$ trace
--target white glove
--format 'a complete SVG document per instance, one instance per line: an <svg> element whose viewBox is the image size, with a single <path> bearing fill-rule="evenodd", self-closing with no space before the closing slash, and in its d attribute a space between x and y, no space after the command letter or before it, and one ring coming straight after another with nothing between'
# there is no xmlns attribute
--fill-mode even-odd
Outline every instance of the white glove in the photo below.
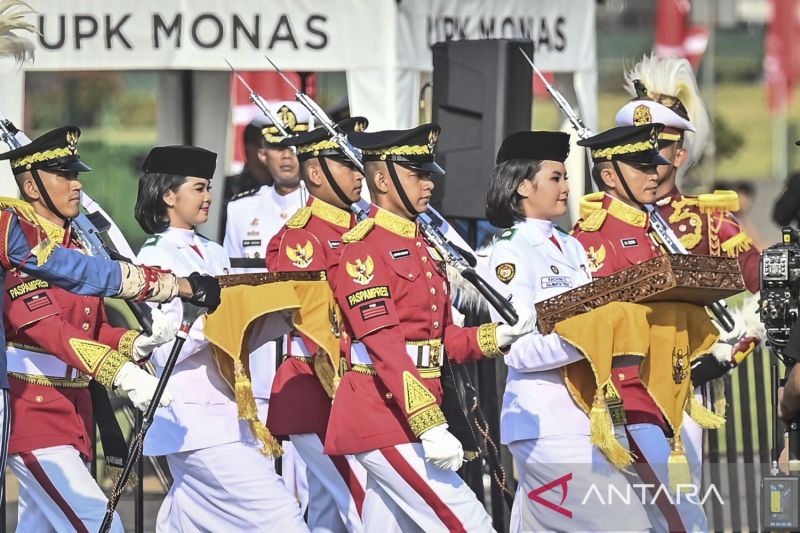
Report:
<svg viewBox="0 0 800 533"><path fill-rule="evenodd" d="M152 309L152 331L150 335L140 335L134 340L132 354L135 361L139 361L149 356L155 348L171 341L175 338L177 328L171 319L158 309Z"/></svg>
<svg viewBox="0 0 800 533"><path fill-rule="evenodd" d="M536 318L535 313L525 306L515 305L518 317L518 322L513 326L505 324L498 325L496 329L496 337L497 345L501 347L508 346L521 337L536 330Z"/></svg>
<svg viewBox="0 0 800 533"><path fill-rule="evenodd" d="M462 445L447 429L448 424L442 424L433 427L420 435L425 456L427 461L440 468L455 471L461 467L464 457Z"/></svg>
<svg viewBox="0 0 800 533"><path fill-rule="evenodd" d="M148 407L155 393L159 379L130 362L126 362L120 369L114 381L114 386L119 388L126 392L129 398L137 409L144 412ZM165 389L159 402L159 406L166 407L170 404L173 398L168 389Z"/></svg>

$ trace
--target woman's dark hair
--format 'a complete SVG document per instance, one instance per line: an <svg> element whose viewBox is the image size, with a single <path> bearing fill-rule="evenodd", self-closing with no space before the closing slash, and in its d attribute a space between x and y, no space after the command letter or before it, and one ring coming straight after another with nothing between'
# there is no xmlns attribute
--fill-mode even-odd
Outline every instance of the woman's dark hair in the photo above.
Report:
<svg viewBox="0 0 800 533"><path fill-rule="evenodd" d="M140 178L139 183L137 199L134 211L135 218L144 231L149 234L161 233L169 227L169 217L167 213L167 205L162 197L169 191L177 192L178 188L186 182L187 176L161 173L147 173Z"/></svg>
<svg viewBox="0 0 800 533"><path fill-rule="evenodd" d="M506 228L510 227L516 222L524 220L525 216L519 205L522 198L517 192L518 185L525 179L532 179L541 168L542 162L538 160L526 159L511 159L500 164L496 167L490 179L487 195L486 216L490 223L497 227Z"/></svg>

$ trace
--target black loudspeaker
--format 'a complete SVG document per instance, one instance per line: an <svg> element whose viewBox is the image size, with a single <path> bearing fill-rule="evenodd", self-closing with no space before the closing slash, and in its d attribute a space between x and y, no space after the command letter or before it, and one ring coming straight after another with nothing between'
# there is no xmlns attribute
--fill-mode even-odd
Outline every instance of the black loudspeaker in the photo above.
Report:
<svg viewBox="0 0 800 533"><path fill-rule="evenodd" d="M533 44L531 40L512 39L452 41L433 44L433 69L432 120L443 128L437 144L437 161L447 170L443 180L439 180L433 194L432 202L445 216L476 219L485 218L486 193L490 175L495 166L496 154L504 138L513 132L531 130L532 96L532 69L518 49L522 49L533 58Z"/></svg>

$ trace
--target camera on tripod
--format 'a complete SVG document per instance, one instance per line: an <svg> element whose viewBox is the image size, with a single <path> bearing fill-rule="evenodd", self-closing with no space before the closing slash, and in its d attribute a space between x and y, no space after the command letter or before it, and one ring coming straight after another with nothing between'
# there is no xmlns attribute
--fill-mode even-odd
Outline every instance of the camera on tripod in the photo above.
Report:
<svg viewBox="0 0 800 533"><path fill-rule="evenodd" d="M800 328L795 328L800 312L800 245L797 231L790 227L783 227L782 232L782 242L763 250L761 254L760 291L759 313L761 322L765 325L767 339L776 356L784 362L788 372L800 359ZM797 417L786 425L789 436L789 475L780 475L778 469L778 451L784 442L778 429L779 421L775 423L773 458L771 475L762 478L762 525L767 529L797 529L800 525L800 503L797 498L800 493L800 421ZM776 383L773 400L777 415L777 390L778 366L773 362L771 375Z"/></svg>
<svg viewBox="0 0 800 533"><path fill-rule="evenodd" d="M800 245L797 231L790 227L783 227L782 232L782 242L763 250L761 254L760 311L760 318L766 329L767 337L770 343L776 350L781 351L788 344L792 328L800 315Z"/></svg>

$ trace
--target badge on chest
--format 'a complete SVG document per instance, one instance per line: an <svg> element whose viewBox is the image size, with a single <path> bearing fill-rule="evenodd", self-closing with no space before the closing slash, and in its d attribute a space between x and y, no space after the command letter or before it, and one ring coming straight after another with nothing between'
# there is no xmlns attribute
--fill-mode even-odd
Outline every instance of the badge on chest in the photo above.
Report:
<svg viewBox="0 0 800 533"><path fill-rule="evenodd" d="M545 276L540 278L541 282L541 288L545 289L561 287L567 288L571 288L572 286L571 278L567 276Z"/></svg>

